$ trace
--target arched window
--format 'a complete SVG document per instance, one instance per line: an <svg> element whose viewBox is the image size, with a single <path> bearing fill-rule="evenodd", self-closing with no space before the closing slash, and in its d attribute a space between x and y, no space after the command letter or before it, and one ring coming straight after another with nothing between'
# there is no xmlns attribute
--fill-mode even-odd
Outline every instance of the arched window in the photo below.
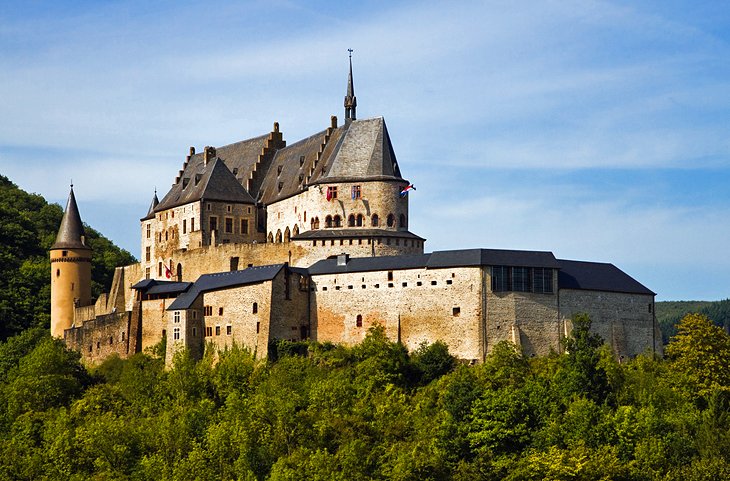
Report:
<svg viewBox="0 0 730 481"><path fill-rule="evenodd" d="M356 226L361 227L363 226L363 222L364 218L362 214L358 214L356 220Z"/></svg>
<svg viewBox="0 0 730 481"><path fill-rule="evenodd" d="M258 312L258 306L257 302L254 302L252 306L252 312L253 314L257 314Z"/></svg>
<svg viewBox="0 0 730 481"><path fill-rule="evenodd" d="M387 226L390 227L394 227L395 219L393 214L389 214L387 217Z"/></svg>
<svg viewBox="0 0 730 481"><path fill-rule="evenodd" d="M267 240L268 243L273 243L273 234L270 232L269 232Z"/></svg>
<svg viewBox="0 0 730 481"><path fill-rule="evenodd" d="M299 232L298 224L297 226L295 223L295 225L292 232L292 237L294 237L298 236Z"/></svg>
<svg viewBox="0 0 730 481"><path fill-rule="evenodd" d="M399 227L402 228L407 228L407 225L406 218L405 214L401 214L399 220Z"/></svg>
<svg viewBox="0 0 730 481"><path fill-rule="evenodd" d="M348 218L348 227L354 227L355 225L355 216L351 214Z"/></svg>
<svg viewBox="0 0 730 481"><path fill-rule="evenodd" d="M377 227L379 224L379 218L377 214L373 214L371 218L371 224L373 227Z"/></svg>
<svg viewBox="0 0 730 481"><path fill-rule="evenodd" d="M336 227L341 227L342 225L341 217L339 215L335 215L333 218L333 226Z"/></svg>
<svg viewBox="0 0 730 481"><path fill-rule="evenodd" d="M289 242L290 240L290 231L288 226L285 230L284 235L284 239L283 237L284 242Z"/></svg>
<svg viewBox="0 0 730 481"><path fill-rule="evenodd" d="M329 215L327 215L325 219L325 228L331 228L332 226L332 217Z"/></svg>
<svg viewBox="0 0 730 481"><path fill-rule="evenodd" d="M177 270L177 280L178 282L182 282L183 270L181 263L179 263L178 262L176 272Z"/></svg>
<svg viewBox="0 0 730 481"><path fill-rule="evenodd" d="M359 313L356 317L356 327L362 327L362 315L360 314Z"/></svg>
<svg viewBox="0 0 730 481"><path fill-rule="evenodd" d="M276 234L275 241L277 243L281 243L282 241L282 233L280 229L278 229Z"/></svg>

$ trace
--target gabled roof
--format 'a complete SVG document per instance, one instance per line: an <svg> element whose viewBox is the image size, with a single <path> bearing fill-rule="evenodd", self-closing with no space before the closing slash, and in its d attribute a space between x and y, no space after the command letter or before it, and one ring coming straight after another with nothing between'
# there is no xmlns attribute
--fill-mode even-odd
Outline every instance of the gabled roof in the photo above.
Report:
<svg viewBox="0 0 730 481"><path fill-rule="evenodd" d="M362 120L354 120L344 126L344 134L338 143L332 159L328 163L325 174L316 183L338 182L352 180L403 180L397 162L384 119L380 117Z"/></svg>
<svg viewBox="0 0 730 481"><path fill-rule="evenodd" d="M159 203L159 201L156 190L147 213L147 215L143 218L139 220L143 220L142 221L154 218L154 212L155 208Z"/></svg>
<svg viewBox="0 0 730 481"><path fill-rule="evenodd" d="M603 263L565 260L559 259L560 269L558 279L559 289L568 289L587 290L615 292L654 295L656 294L612 264Z"/></svg>
<svg viewBox="0 0 730 481"><path fill-rule="evenodd" d="M273 265L250 267L244 270L216 273L203 275L199 277L188 291L178 297L166 310L174 310L189 309L201 293L244 285L257 283L272 280L285 266L285 264L275 264Z"/></svg>
<svg viewBox="0 0 730 481"><path fill-rule="evenodd" d="M465 250L437 251L429 254L356 258L350 258L345 265L338 265L336 258L318 261L307 270L313 275L346 272L359 272L383 270L396 270L420 268L432 269L439 268L478 266L501 266L558 268L558 263L551 252L486 249L469 249Z"/></svg>
<svg viewBox="0 0 730 481"><path fill-rule="evenodd" d="M204 199L209 200L236 203L254 204L255 200L251 196L243 187L221 159L217 157L206 164L202 160L194 166L188 165L178 183L174 185L170 191L154 209L156 213L173 207Z"/></svg>
<svg viewBox="0 0 730 481"><path fill-rule="evenodd" d="M85 243L85 233L72 187L71 187L66 206L55 242L50 249L91 249Z"/></svg>
<svg viewBox="0 0 730 481"><path fill-rule="evenodd" d="M145 279L131 286L132 289L138 290L147 295L160 294L182 293L188 290L192 285L192 283L188 282L165 281L152 279Z"/></svg>

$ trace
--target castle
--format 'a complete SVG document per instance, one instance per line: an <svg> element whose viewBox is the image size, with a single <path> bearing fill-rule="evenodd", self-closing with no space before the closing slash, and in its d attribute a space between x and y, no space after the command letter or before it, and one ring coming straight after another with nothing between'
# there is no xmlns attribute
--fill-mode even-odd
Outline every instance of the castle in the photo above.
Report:
<svg viewBox="0 0 730 481"><path fill-rule="evenodd" d="M56 241L51 249L51 332L93 364L115 353L124 358L165 341L167 362L182 347L198 358L206 348L244 345L261 357L267 355L269 343L275 339L327 341L350 344L361 341L371 326L382 325L388 336L412 350L424 342L444 341L456 357L480 363L495 344L506 339L518 345L526 355L541 355L561 350L561 339L570 332L570 318L579 311L590 314L594 328L620 357L662 350L654 313L654 293L611 264L556 259L551 252L475 249L424 253L424 239L409 231L409 182L403 177L383 118L358 119L350 59L343 125L333 116L326 129L288 146L276 122L270 133L221 147L205 147L199 154L192 146L168 193L159 201L156 192L146 216L141 219L141 258L137 264L116 268L111 290L94 301L90 298L91 250L85 243L83 226L72 187Z"/></svg>

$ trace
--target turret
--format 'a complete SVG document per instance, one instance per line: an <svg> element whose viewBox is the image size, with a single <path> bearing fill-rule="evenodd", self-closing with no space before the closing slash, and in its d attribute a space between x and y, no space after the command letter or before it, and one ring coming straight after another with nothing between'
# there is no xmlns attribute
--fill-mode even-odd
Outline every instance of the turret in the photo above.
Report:
<svg viewBox="0 0 730 481"><path fill-rule="evenodd" d="M73 325L75 307L91 305L91 249L86 243L84 228L80 217L73 190L72 184L66 207L56 239L50 250L51 276L51 332L54 337L63 338L64 330L69 328Z"/></svg>

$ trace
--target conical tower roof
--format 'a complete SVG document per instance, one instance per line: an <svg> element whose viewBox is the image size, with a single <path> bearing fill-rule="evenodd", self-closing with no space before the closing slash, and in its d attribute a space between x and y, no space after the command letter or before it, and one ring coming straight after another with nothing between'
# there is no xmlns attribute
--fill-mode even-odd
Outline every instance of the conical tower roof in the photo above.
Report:
<svg viewBox="0 0 730 481"><path fill-rule="evenodd" d="M159 200L155 189L154 195L149 208L148 211L147 215L143 218L140 220L148 220L154 218L155 214L154 215L154 210L157 206L159 204Z"/></svg>
<svg viewBox="0 0 730 481"><path fill-rule="evenodd" d="M71 187L67 203L55 243L52 245L51 249L91 249L85 243L85 233L73 191L73 185Z"/></svg>

